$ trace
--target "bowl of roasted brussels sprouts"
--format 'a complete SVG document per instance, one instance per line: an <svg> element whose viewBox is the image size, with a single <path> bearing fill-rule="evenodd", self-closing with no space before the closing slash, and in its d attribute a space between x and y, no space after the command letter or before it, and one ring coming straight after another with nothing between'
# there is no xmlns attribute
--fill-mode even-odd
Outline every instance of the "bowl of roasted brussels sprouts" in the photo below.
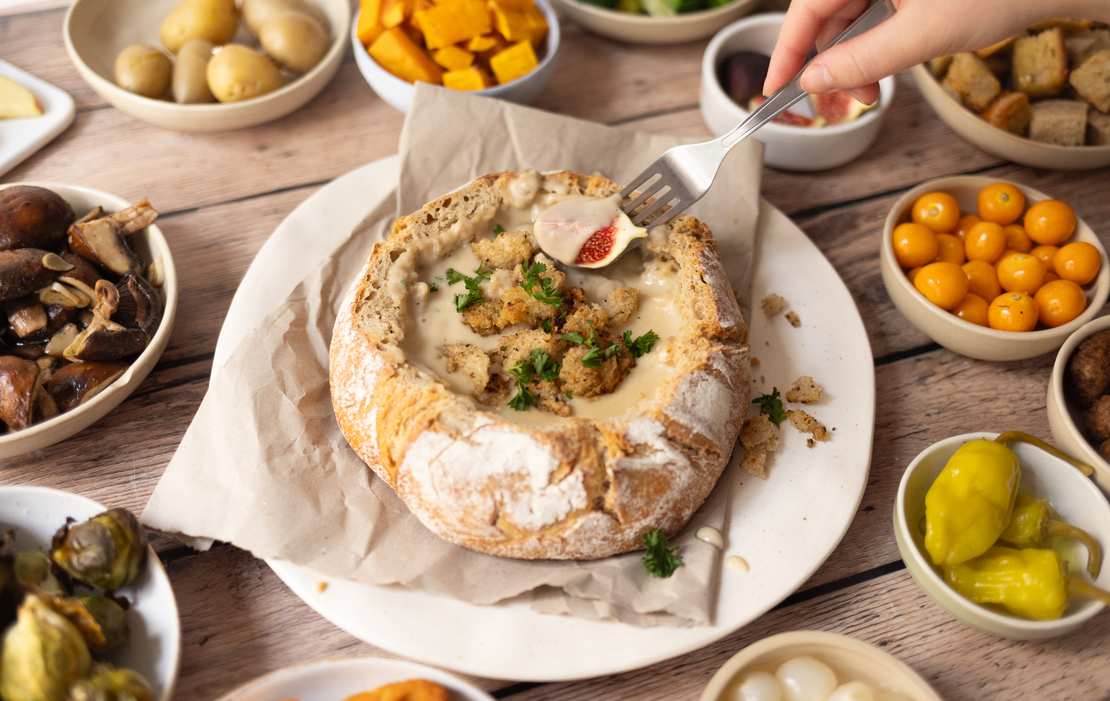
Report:
<svg viewBox="0 0 1110 701"><path fill-rule="evenodd" d="M133 205L119 197L87 188L55 184L18 183L0 186L0 388L0 460L43 448L75 435L116 408L151 372L168 343L177 307L177 276L168 242L154 223L158 213L146 199Z"/></svg>
<svg viewBox="0 0 1110 701"><path fill-rule="evenodd" d="M127 114L160 127L184 131L220 131L253 126L282 117L306 104L330 82L341 64L350 23L350 7L347 0L75 0L66 17L63 31L67 53L84 80L105 100Z"/></svg>
<svg viewBox="0 0 1110 701"><path fill-rule="evenodd" d="M71 701L96 701L104 699L165 700L171 698L180 657L180 626L175 598L166 574L135 516L125 509L110 509L82 496L45 488L0 486L0 698L16 700Z"/></svg>

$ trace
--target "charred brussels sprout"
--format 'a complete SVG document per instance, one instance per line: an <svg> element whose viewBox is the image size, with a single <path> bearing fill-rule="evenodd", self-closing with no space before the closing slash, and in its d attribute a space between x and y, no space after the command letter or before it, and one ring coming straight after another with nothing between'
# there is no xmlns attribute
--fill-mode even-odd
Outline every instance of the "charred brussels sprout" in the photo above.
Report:
<svg viewBox="0 0 1110 701"><path fill-rule="evenodd" d="M98 653L107 652L120 646L126 642L129 636L126 608L113 598L102 595L92 595L78 598L44 597L47 604L70 621L80 632L91 650Z"/></svg>
<svg viewBox="0 0 1110 701"><path fill-rule="evenodd" d="M73 686L67 701L154 701L155 695L148 683L142 676L132 670L116 668L105 664L98 664L93 669L88 678L80 681Z"/></svg>
<svg viewBox="0 0 1110 701"><path fill-rule="evenodd" d="M7 701L66 701L70 688L75 682L88 674L91 664L90 653L80 632L63 616L55 611L42 599L35 595L28 595L20 608L16 623L5 635L0 662L0 697Z"/></svg>
<svg viewBox="0 0 1110 701"><path fill-rule="evenodd" d="M146 537L135 516L126 510L117 508L105 512L83 522L64 526L54 537L51 553L51 559L74 579L101 590L110 591L129 585L139 576L147 553Z"/></svg>
<svg viewBox="0 0 1110 701"><path fill-rule="evenodd" d="M67 592L65 586L54 573L50 559L45 552L38 550L18 551L14 557L13 569L16 582L23 592L43 593L58 596L64 596Z"/></svg>

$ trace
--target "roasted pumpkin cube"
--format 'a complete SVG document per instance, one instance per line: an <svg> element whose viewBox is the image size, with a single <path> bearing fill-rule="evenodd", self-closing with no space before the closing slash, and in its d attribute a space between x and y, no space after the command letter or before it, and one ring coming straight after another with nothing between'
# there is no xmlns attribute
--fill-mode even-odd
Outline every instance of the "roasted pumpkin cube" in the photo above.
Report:
<svg viewBox="0 0 1110 701"><path fill-rule="evenodd" d="M436 84L442 84L442 71L427 52L410 38L403 27L397 26L384 31L368 49L370 56L389 72L409 82L424 82Z"/></svg>
<svg viewBox="0 0 1110 701"><path fill-rule="evenodd" d="M495 34L485 34L476 36L470 39L467 44L466 49L473 53L480 53L503 47L503 42L499 36Z"/></svg>
<svg viewBox="0 0 1110 701"><path fill-rule="evenodd" d="M473 63L475 58L474 54L455 45L451 45L438 49L433 52L433 60L438 64L449 71L455 71L469 68Z"/></svg>
<svg viewBox="0 0 1110 701"><path fill-rule="evenodd" d="M381 17L381 22L384 28L387 29L399 26L407 19L413 15L413 0L382 0L383 3Z"/></svg>
<svg viewBox="0 0 1110 701"><path fill-rule="evenodd" d="M367 47L375 41L383 30L380 17L381 11L381 0L360 0L360 10L356 32L360 42Z"/></svg>
<svg viewBox="0 0 1110 701"><path fill-rule="evenodd" d="M420 42L423 42L423 36L421 27L417 18L417 13L428 9L432 7L434 3L430 0L415 0L413 6L413 13L409 23L414 29L421 32Z"/></svg>
<svg viewBox="0 0 1110 701"><path fill-rule="evenodd" d="M445 72L443 76L443 83L446 87L458 90L469 91L481 90L489 87L493 84L492 80L484 70L476 65L467 68Z"/></svg>
<svg viewBox="0 0 1110 701"><path fill-rule="evenodd" d="M429 49L436 49L466 41L476 36L489 33L492 28L490 15L483 0L449 0L417 13L416 17Z"/></svg>
<svg viewBox="0 0 1110 701"><path fill-rule="evenodd" d="M537 45L542 41L548 30L547 23L541 11L533 4L529 3L524 5L516 4L516 0L493 0L490 4L496 29L507 41L512 43L527 40Z"/></svg>
<svg viewBox="0 0 1110 701"><path fill-rule="evenodd" d="M504 84L528 74L537 67L538 61L530 41L523 40L497 53L490 58L490 65L499 83Z"/></svg>

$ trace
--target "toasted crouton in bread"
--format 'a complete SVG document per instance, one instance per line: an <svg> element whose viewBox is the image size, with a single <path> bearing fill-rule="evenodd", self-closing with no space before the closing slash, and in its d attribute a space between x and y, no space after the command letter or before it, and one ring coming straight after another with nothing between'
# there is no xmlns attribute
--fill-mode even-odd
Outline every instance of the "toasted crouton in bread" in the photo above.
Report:
<svg viewBox="0 0 1110 701"><path fill-rule="evenodd" d="M604 304L604 308L609 317L609 322L616 327L622 327L628 324L638 309L640 293L638 289L633 287L619 287L607 295Z"/></svg>
<svg viewBox="0 0 1110 701"><path fill-rule="evenodd" d="M471 393L477 395L484 392L490 380L490 357L486 352L474 345L462 343L444 345L440 349L447 362L447 370L452 373L461 372L470 380L472 387Z"/></svg>
<svg viewBox="0 0 1110 701"><path fill-rule="evenodd" d="M478 239L471 243L472 250L485 267L496 269L512 269L530 260L536 251L535 245L531 233L526 230L505 231L495 237Z"/></svg>

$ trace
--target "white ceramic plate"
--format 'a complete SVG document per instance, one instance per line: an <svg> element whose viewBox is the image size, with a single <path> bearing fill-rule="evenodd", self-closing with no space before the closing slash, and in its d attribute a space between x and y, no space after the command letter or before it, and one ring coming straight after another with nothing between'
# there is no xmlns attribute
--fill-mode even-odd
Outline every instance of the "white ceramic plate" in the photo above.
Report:
<svg viewBox="0 0 1110 701"><path fill-rule="evenodd" d="M382 685L419 678L435 682L452 692L452 698L458 701L493 701L493 697L468 683L442 671L405 661L379 658L354 659L318 661L281 670L263 676L222 697L217 701L273 701L277 699L294 699L298 701L339 701L357 693L371 690Z"/></svg>
<svg viewBox="0 0 1110 701"><path fill-rule="evenodd" d="M149 681L162 701L168 701L172 696L180 659L180 626L176 602L167 574L152 549L148 558L148 564L137 583L121 592L132 604L130 612L131 639L125 647L110 658L111 663L137 670ZM16 529L18 546L48 547L52 537L68 517L83 521L104 511L106 507L90 499L72 493L40 487L4 486L0 488L0 530Z"/></svg>
<svg viewBox="0 0 1110 701"><path fill-rule="evenodd" d="M62 132L73 122L75 115L74 101L68 94L56 87L0 59L0 75L15 81L32 92L43 109L43 114L37 117L10 119L0 119L0 177L51 141Z"/></svg>
<svg viewBox="0 0 1110 701"><path fill-rule="evenodd" d="M689 628L646 628L535 613L525 601L485 608L417 591L332 580L322 594L317 585L328 578L288 563L273 561L269 565L303 600L338 626L375 646L424 662L480 676L533 681L567 680L611 674L644 666L703 647L753 621L802 585L833 551L850 524L862 496L868 474L874 418L874 382L873 361L865 331L849 292L817 248L777 210L765 205L761 221L775 220L776 235L764 239L754 281L753 300L773 290L786 296L802 318L802 329L791 328L781 317L769 322L757 311L752 320L752 349L762 362L754 375L768 378L756 391L769 391L772 382L782 389L800 374L812 374L824 385L832 400L811 410L836 430L831 441L811 450L794 429L784 428L784 449L777 457L768 482L730 473L722 479L743 481L734 491L728 535L729 552L741 555L752 565L749 574L724 568L715 625ZM270 237L344 237L391 191L397 179L397 159L393 157L361 168L324 187L294 211ZM251 324L287 294L289 285L272 271L281 267L269 243L258 254L233 300L217 347L215 363L223 363Z"/></svg>

